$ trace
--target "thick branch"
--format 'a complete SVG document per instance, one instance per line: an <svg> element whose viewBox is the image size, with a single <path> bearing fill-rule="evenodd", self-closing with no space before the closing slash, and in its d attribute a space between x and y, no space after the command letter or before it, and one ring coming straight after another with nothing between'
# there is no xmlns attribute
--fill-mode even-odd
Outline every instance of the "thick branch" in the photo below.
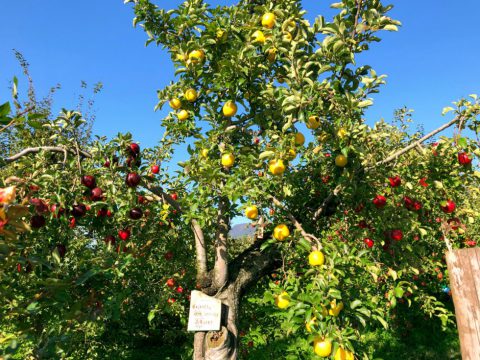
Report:
<svg viewBox="0 0 480 360"><path fill-rule="evenodd" d="M36 147L27 148L18 153L14 155L4 159L4 163L7 164L16 161L25 156L29 154L43 152L41 151L52 152L58 152L63 153L67 152L74 155L78 155L89 158L93 156L87 152L80 150L69 149L59 146L42 146Z"/></svg>
<svg viewBox="0 0 480 360"><path fill-rule="evenodd" d="M260 247L271 235L271 233L266 236L261 241L257 241L239 255L229 264L230 282L234 283L236 293L240 296L246 292L249 287L257 283L259 279L268 274L269 274L281 266L282 262L279 250L275 247L270 247L261 252Z"/></svg>
<svg viewBox="0 0 480 360"><path fill-rule="evenodd" d="M397 158L418 146L438 133L446 129L459 122L464 120L463 116L458 116L454 118L454 119L429 133L418 140L410 144L404 148L387 157L387 158L378 162L374 165L370 167L365 168L366 171L373 169L381 165L383 165L397 159Z"/></svg>
<svg viewBox="0 0 480 360"><path fill-rule="evenodd" d="M207 261L206 248L204 236L203 231L201 227L195 219L191 219L191 228L195 238L196 258L197 282L202 282L207 274ZM147 184L146 188L159 197L162 202L167 203L174 208L177 212L181 213L182 210L178 202L174 200L171 196L164 192L162 188L158 186Z"/></svg>
<svg viewBox="0 0 480 360"><path fill-rule="evenodd" d="M215 238L215 249L216 255L214 269L214 276L213 283L215 288L220 289L225 285L228 279L228 270L227 247L227 241L229 229L229 219L226 214L229 208L229 202L227 197L221 196L219 202L217 224L217 230Z"/></svg>

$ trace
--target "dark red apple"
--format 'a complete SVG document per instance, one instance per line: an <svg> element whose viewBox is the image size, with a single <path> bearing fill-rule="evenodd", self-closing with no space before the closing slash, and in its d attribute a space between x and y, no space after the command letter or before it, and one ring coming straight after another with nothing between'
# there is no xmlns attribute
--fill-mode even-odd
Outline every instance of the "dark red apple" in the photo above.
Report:
<svg viewBox="0 0 480 360"><path fill-rule="evenodd" d="M108 210L105 208L101 208L101 209L97 211L97 217L106 217L107 215Z"/></svg>
<svg viewBox="0 0 480 360"><path fill-rule="evenodd" d="M381 195L377 195L373 200L373 203L377 209L381 209L381 208L385 207L386 203L386 199L385 197Z"/></svg>
<svg viewBox="0 0 480 360"><path fill-rule="evenodd" d="M91 197L92 201L98 201L102 200L103 194L103 192L101 188L95 187L97 188L92 189L91 193Z"/></svg>
<svg viewBox="0 0 480 360"><path fill-rule="evenodd" d="M154 174L158 174L160 170L160 167L157 165L152 165L151 168L152 173Z"/></svg>
<svg viewBox="0 0 480 360"><path fill-rule="evenodd" d="M456 206L455 202L449 199L445 201L444 201L440 204L441 210L445 213L451 213L455 211Z"/></svg>
<svg viewBox="0 0 480 360"><path fill-rule="evenodd" d="M391 187L397 187L401 185L401 179L398 175L394 177L389 177L389 182Z"/></svg>
<svg viewBox="0 0 480 360"><path fill-rule="evenodd" d="M136 143L131 143L128 148L128 152L135 156L139 154L140 152L140 146Z"/></svg>
<svg viewBox="0 0 480 360"><path fill-rule="evenodd" d="M126 182L127 186L131 187L135 188L134 187L138 186L141 180L141 176L136 173L128 173L126 177Z"/></svg>
<svg viewBox="0 0 480 360"><path fill-rule="evenodd" d="M32 228L37 229L44 227L46 223L45 217L42 215L34 215L30 220L30 224Z"/></svg>
<svg viewBox="0 0 480 360"><path fill-rule="evenodd" d="M129 213L129 217L134 220L136 220L140 219L143 215L143 211L139 208L132 208Z"/></svg>
<svg viewBox="0 0 480 360"><path fill-rule="evenodd" d="M78 205L74 205L71 211L71 214L76 218L82 217L86 214L87 210L87 207L83 204L76 204Z"/></svg>
<svg viewBox="0 0 480 360"><path fill-rule="evenodd" d="M373 240L369 238L365 238L364 241L364 242L368 248L372 248L374 246L374 242Z"/></svg>
<svg viewBox="0 0 480 360"><path fill-rule="evenodd" d="M171 198L176 201L178 199L178 195L176 193L172 193L174 194L171 194Z"/></svg>
<svg viewBox="0 0 480 360"><path fill-rule="evenodd" d="M85 186L91 189L95 188L96 186L96 180L94 176L90 175L83 175L81 179L81 183Z"/></svg>
<svg viewBox="0 0 480 360"><path fill-rule="evenodd" d="M74 228L76 227L76 219L75 217L71 217L69 220L69 227L73 229Z"/></svg>
<svg viewBox="0 0 480 360"><path fill-rule="evenodd" d="M173 252L169 251L164 254L164 258L168 261L172 259L174 255Z"/></svg>
<svg viewBox="0 0 480 360"><path fill-rule="evenodd" d="M392 239L393 240L398 241L402 240L403 236L403 234L402 230L396 229L391 231L390 235Z"/></svg>

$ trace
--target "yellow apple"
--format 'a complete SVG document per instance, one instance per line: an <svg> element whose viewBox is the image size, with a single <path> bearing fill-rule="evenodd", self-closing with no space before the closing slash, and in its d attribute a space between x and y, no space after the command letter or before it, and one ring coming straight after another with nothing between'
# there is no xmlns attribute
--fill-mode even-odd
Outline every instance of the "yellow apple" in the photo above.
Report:
<svg viewBox="0 0 480 360"><path fill-rule="evenodd" d="M265 13L262 17L262 26L264 26L266 28L271 29L275 26L276 18L275 14L268 12L270 13Z"/></svg>
<svg viewBox="0 0 480 360"><path fill-rule="evenodd" d="M233 166L235 159L234 155L230 153L227 153L223 155L222 154L221 163L224 167L229 168Z"/></svg>
<svg viewBox="0 0 480 360"><path fill-rule="evenodd" d="M341 167L345 167L347 165L348 161L347 157L341 154L340 154L336 156L335 161L336 166Z"/></svg>
<svg viewBox="0 0 480 360"><path fill-rule="evenodd" d="M262 31L258 30L259 31L255 31L252 36L253 40L253 42L258 42L256 43L264 44L266 40L264 33Z"/></svg>
<svg viewBox="0 0 480 360"><path fill-rule="evenodd" d="M197 91L195 89L191 88L187 90L186 91L184 95L184 96L187 101L192 102L196 101L198 97Z"/></svg>
<svg viewBox="0 0 480 360"><path fill-rule="evenodd" d="M327 339L317 338L314 341L314 350L315 354L321 357L327 357L331 355L332 349L332 345L331 341Z"/></svg>
<svg viewBox="0 0 480 360"><path fill-rule="evenodd" d="M317 129L320 125L320 118L317 116L312 115L312 116L309 117L306 126L310 129Z"/></svg>
<svg viewBox="0 0 480 360"><path fill-rule="evenodd" d="M258 208L254 205L250 205L252 206L248 206L245 211L245 216L250 219L256 219L258 216Z"/></svg>
<svg viewBox="0 0 480 360"><path fill-rule="evenodd" d="M285 224L278 224L274 229L273 237L277 240L280 241L284 241L290 234L290 232L288 226Z"/></svg>
<svg viewBox="0 0 480 360"><path fill-rule="evenodd" d="M308 259L311 266L320 266L324 264L325 260L323 253L321 251L315 250L317 251L312 251L309 255Z"/></svg>
<svg viewBox="0 0 480 360"><path fill-rule="evenodd" d="M224 105L222 111L224 116L227 117L232 117L236 115L238 109L237 106L234 101L228 100Z"/></svg>
<svg viewBox="0 0 480 360"><path fill-rule="evenodd" d="M295 135L295 145L299 146L303 146L305 142L305 138L303 134L299 132L298 131Z"/></svg>
<svg viewBox="0 0 480 360"><path fill-rule="evenodd" d="M281 309L284 309L288 307L290 303L290 297L287 292L283 291L281 294L276 297L275 302L276 306Z"/></svg>
<svg viewBox="0 0 480 360"><path fill-rule="evenodd" d="M274 159L269 162L269 171L274 175L281 175L283 174L285 170L285 166L283 160L279 159Z"/></svg>
<svg viewBox="0 0 480 360"><path fill-rule="evenodd" d="M185 110L182 110L177 113L178 120L179 119L181 121L187 120L189 117L189 112Z"/></svg>

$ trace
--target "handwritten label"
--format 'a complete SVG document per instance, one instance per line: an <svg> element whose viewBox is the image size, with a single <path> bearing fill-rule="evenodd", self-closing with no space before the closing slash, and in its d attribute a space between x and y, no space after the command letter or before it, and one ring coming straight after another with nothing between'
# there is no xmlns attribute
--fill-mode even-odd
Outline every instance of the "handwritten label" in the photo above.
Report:
<svg viewBox="0 0 480 360"><path fill-rule="evenodd" d="M191 298L189 316L188 331L216 331L220 330L222 306L221 301L205 294L199 291L194 290L191 294Z"/></svg>

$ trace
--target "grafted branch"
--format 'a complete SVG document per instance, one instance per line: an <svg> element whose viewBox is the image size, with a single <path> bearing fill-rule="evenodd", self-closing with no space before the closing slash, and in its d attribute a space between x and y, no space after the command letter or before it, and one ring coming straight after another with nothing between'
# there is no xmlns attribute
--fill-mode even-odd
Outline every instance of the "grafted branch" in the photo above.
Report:
<svg viewBox="0 0 480 360"><path fill-rule="evenodd" d="M18 153L2 160L4 165L14 162L27 155L35 153L39 153L43 151L48 152L56 152L65 154L65 152L78 156L86 157L87 158L91 158L92 156L91 154L82 150L78 149L71 149L60 146L41 146L37 147L33 147L27 148L23 150ZM0 163L0 167L2 166Z"/></svg>

